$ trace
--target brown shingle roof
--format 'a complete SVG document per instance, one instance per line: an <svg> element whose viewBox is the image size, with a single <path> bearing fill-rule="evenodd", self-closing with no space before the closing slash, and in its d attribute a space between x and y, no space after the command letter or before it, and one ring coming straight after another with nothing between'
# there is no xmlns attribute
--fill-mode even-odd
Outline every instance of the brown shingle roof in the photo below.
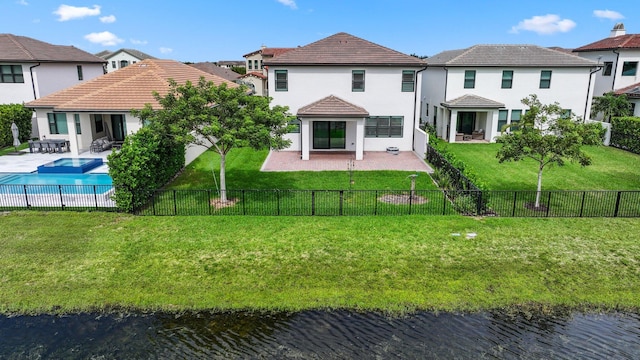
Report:
<svg viewBox="0 0 640 360"><path fill-rule="evenodd" d="M640 83L637 83L617 90L615 92L616 95L620 95L625 94L630 98L640 98Z"/></svg>
<svg viewBox="0 0 640 360"><path fill-rule="evenodd" d="M443 106L449 108L488 108L492 109L497 108L504 108L505 104L496 101L481 97L476 95L467 94L452 100L442 103Z"/></svg>
<svg viewBox="0 0 640 360"><path fill-rule="evenodd" d="M602 50L625 49L640 49L640 34L628 34L626 35L621 35L613 37L609 37L580 47L573 50L575 52L601 51Z"/></svg>
<svg viewBox="0 0 640 360"><path fill-rule="evenodd" d="M209 62L201 62L197 63L191 64L189 65L200 70L223 78L230 81L234 81L238 79L241 75L227 68L220 67L213 63Z"/></svg>
<svg viewBox="0 0 640 360"><path fill-rule="evenodd" d="M264 56L266 56L275 57L287 52L296 49L294 48L273 48L263 47L263 48L253 51L242 56L246 57L254 55L260 53Z"/></svg>
<svg viewBox="0 0 640 360"><path fill-rule="evenodd" d="M297 113L298 116L321 117L365 117L369 115L367 110L359 106L355 105L333 95L327 97L305 106L299 109Z"/></svg>
<svg viewBox="0 0 640 360"><path fill-rule="evenodd" d="M0 61L27 62L65 62L88 63L105 63L105 60L101 58L72 46L55 45L27 37L10 34L0 34Z"/></svg>
<svg viewBox="0 0 640 360"><path fill-rule="evenodd" d="M302 47L297 48L273 58L265 61L265 65L358 65L381 66L401 66L420 67L426 65L422 60L382 46L343 32L328 37Z"/></svg>
<svg viewBox="0 0 640 360"><path fill-rule="evenodd" d="M129 111L133 109L142 109L147 102L155 108L161 107L153 97L153 91L157 91L161 95L167 95L169 88L168 79L174 79L179 85L188 82L197 83L201 77L216 84L227 83L230 88L238 85L222 78L202 71L182 63L170 60L147 59L114 72L109 73L27 103L25 106L32 108L53 108L57 111Z"/></svg>
<svg viewBox="0 0 640 360"><path fill-rule="evenodd" d="M596 62L571 54L535 45L486 45L477 45L464 49L446 51L435 55L427 59L428 66L503 66L526 67L538 67L542 66L557 67L591 67L597 65Z"/></svg>

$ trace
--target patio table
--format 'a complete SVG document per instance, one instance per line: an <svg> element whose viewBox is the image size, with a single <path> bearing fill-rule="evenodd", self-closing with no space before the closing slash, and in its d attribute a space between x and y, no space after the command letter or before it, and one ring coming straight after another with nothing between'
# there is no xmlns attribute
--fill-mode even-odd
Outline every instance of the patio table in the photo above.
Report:
<svg viewBox="0 0 640 360"><path fill-rule="evenodd" d="M70 151L69 142L63 139L47 139L49 140L31 141L29 143L29 147L30 153L34 153L34 147L36 150L46 148L44 149L55 148L55 152L63 152L63 146L66 150L64 151Z"/></svg>

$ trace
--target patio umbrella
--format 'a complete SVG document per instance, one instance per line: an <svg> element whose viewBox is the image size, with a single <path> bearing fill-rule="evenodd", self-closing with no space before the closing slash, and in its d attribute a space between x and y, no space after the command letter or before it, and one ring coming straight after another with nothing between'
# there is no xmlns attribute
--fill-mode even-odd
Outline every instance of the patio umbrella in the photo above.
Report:
<svg viewBox="0 0 640 360"><path fill-rule="evenodd" d="M11 130L13 137L13 146L16 147L16 151L17 151L17 147L20 146L21 143L19 139L19 130L16 124L13 122L11 125Z"/></svg>

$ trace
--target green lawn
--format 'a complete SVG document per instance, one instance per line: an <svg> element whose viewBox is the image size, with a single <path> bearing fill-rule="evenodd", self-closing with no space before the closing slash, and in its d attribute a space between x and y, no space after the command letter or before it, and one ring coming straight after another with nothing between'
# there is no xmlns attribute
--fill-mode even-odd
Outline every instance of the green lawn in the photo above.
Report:
<svg viewBox="0 0 640 360"><path fill-rule="evenodd" d="M0 149L0 156L7 155L7 154L15 151L16 149L16 148L12 146L10 147L5 147ZM25 149L26 149L30 146L29 145L28 143L22 143L18 148L17 147L18 151Z"/></svg>
<svg viewBox="0 0 640 360"><path fill-rule="evenodd" d="M407 311L422 309L441 311L470 311L523 305L562 306L580 309L639 309L640 302L640 243L636 234L640 233L640 221L629 219L527 219L404 216L394 217L141 217L113 213L39 212L0 213L0 313L70 312L121 309L181 311L188 310L286 310L350 308L364 310ZM465 235L472 232L478 235L468 240Z"/></svg>
<svg viewBox="0 0 640 360"><path fill-rule="evenodd" d="M346 161L344 171L332 171L312 172L308 171L292 172L260 172L261 167L268 154L267 150L258 151L247 148L233 149L227 157L226 166L227 189L284 189L345 190L350 188L350 180ZM215 189L214 172L218 182L220 164L219 155L212 151L207 151L190 164L180 176L167 187L171 189ZM354 183L351 188L355 190L402 190L410 188L410 180L408 176L416 172L392 171L353 171L353 177ZM417 177L416 188L423 190L432 190L437 189L428 174L422 173Z"/></svg>
<svg viewBox="0 0 640 360"><path fill-rule="evenodd" d="M543 190L640 190L640 156L611 147L601 146L599 147L585 147L585 151L592 159L592 166L582 167L576 163L567 163L564 167L550 166L543 171ZM466 163L488 186L492 190L535 190L537 182L537 164L530 160L500 164L495 156L501 144L448 144L448 149L458 158Z"/></svg>

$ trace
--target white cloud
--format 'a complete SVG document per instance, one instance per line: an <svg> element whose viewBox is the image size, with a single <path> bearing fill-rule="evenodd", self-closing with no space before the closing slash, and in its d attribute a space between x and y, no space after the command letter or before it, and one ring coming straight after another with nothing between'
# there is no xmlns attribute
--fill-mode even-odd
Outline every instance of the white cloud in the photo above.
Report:
<svg viewBox="0 0 640 360"><path fill-rule="evenodd" d="M100 14L100 5L94 5L93 8L83 7L78 7L61 4L57 10L52 13L59 16L58 21L66 21L74 19L78 19L83 18L89 16L96 16Z"/></svg>
<svg viewBox="0 0 640 360"><path fill-rule="evenodd" d="M297 6L295 0L276 0L280 3L291 8L292 9L297 9Z"/></svg>
<svg viewBox="0 0 640 360"><path fill-rule="evenodd" d="M98 33L91 33L84 36L85 39L93 43L99 44L103 46L114 46L120 43L125 42L112 33L107 31Z"/></svg>
<svg viewBox="0 0 640 360"><path fill-rule="evenodd" d="M149 42L146 40L140 40L134 39L130 39L130 41L132 44L139 45L145 45Z"/></svg>
<svg viewBox="0 0 640 360"><path fill-rule="evenodd" d="M20 5L28 6L30 4L25 0L19 0L15 2Z"/></svg>
<svg viewBox="0 0 640 360"><path fill-rule="evenodd" d="M595 17L612 20L617 20L622 19L625 17L620 13L615 11L609 10L594 10L593 13Z"/></svg>
<svg viewBox="0 0 640 360"><path fill-rule="evenodd" d="M512 27L510 31L512 33L518 33L522 30L527 31L531 31L543 35L548 35L560 32L567 32L571 30L576 26L575 22L569 19L561 19L558 15L552 14L548 14L543 16L534 16L530 19L526 19L518 23L518 25Z"/></svg>
<svg viewBox="0 0 640 360"><path fill-rule="evenodd" d="M114 23L116 21L116 17L114 15L111 15L102 17L99 18L102 23Z"/></svg>
<svg viewBox="0 0 640 360"><path fill-rule="evenodd" d="M168 54L174 51L172 50L174 49L170 48L164 47L160 47L159 50L162 54Z"/></svg>

